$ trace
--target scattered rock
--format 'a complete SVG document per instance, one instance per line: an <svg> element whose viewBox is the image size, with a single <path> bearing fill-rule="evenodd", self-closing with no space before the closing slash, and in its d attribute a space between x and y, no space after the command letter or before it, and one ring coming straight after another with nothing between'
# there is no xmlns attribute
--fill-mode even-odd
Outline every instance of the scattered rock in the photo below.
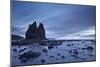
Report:
<svg viewBox="0 0 100 67"><path fill-rule="evenodd" d="M19 56L19 59L23 62L27 61L28 60L33 59L39 57L41 53L31 52L33 51L30 51L26 52Z"/></svg>
<svg viewBox="0 0 100 67"><path fill-rule="evenodd" d="M45 63L45 60L43 59L40 61L43 63Z"/></svg>
<svg viewBox="0 0 100 67"><path fill-rule="evenodd" d="M54 58L54 56L49 56L52 58Z"/></svg>
<svg viewBox="0 0 100 67"><path fill-rule="evenodd" d="M48 50L44 48L42 51L42 52L47 53L48 51Z"/></svg>
<svg viewBox="0 0 100 67"><path fill-rule="evenodd" d="M72 43L71 45L73 46L75 44Z"/></svg>
<svg viewBox="0 0 100 67"><path fill-rule="evenodd" d="M60 59L56 58L54 59L58 60Z"/></svg>
<svg viewBox="0 0 100 67"><path fill-rule="evenodd" d="M94 55L92 54L87 54L92 57Z"/></svg>
<svg viewBox="0 0 100 67"><path fill-rule="evenodd" d="M17 49L14 48L13 51L16 52L17 52Z"/></svg>
<svg viewBox="0 0 100 67"><path fill-rule="evenodd" d="M23 48L25 49L22 49L18 52L20 53L26 50L28 48Z"/></svg>
<svg viewBox="0 0 100 67"><path fill-rule="evenodd" d="M29 60L25 59L22 59L20 61L23 63L25 63Z"/></svg>
<svg viewBox="0 0 100 67"><path fill-rule="evenodd" d="M89 51L93 51L95 49L91 46L87 46L89 47L85 48Z"/></svg>
<svg viewBox="0 0 100 67"><path fill-rule="evenodd" d="M80 48L83 50L87 49L83 47L84 48Z"/></svg>
<svg viewBox="0 0 100 67"><path fill-rule="evenodd" d="M65 59L65 56L61 56L62 59Z"/></svg>
<svg viewBox="0 0 100 67"><path fill-rule="evenodd" d="M57 55L59 56L62 55L58 53Z"/></svg>
<svg viewBox="0 0 100 67"><path fill-rule="evenodd" d="M73 55L78 55L79 53L77 49L74 49L73 51Z"/></svg>
<svg viewBox="0 0 100 67"><path fill-rule="evenodd" d="M49 49L51 49L55 47L53 45L49 45L48 48Z"/></svg>
<svg viewBox="0 0 100 67"><path fill-rule="evenodd" d="M67 46L71 46L71 44L67 44Z"/></svg>
<svg viewBox="0 0 100 67"><path fill-rule="evenodd" d="M95 40L91 40L91 42L95 42Z"/></svg>

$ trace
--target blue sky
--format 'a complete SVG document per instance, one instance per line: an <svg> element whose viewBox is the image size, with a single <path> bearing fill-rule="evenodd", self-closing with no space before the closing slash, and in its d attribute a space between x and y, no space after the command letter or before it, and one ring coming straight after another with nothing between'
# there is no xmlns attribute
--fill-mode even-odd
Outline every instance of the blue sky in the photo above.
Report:
<svg viewBox="0 0 100 67"><path fill-rule="evenodd" d="M93 38L91 39L95 38L95 31L96 15L96 7L94 6L89 6L75 5L61 4L47 3L31 2L25 2L13 1L12 4L12 33L15 34L20 35L24 37L25 33L25 32L27 29L29 24L31 24L35 21L37 21L37 24L41 23L39 22L43 23L46 30L46 34L47 38L66 39L71 39L78 38L76 39L81 38L83 39L86 38L84 39Z"/></svg>

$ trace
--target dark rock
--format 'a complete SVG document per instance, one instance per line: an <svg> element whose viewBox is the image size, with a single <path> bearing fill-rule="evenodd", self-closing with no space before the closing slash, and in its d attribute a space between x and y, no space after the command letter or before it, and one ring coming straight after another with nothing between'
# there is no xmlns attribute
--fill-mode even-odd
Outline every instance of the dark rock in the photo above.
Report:
<svg viewBox="0 0 100 67"><path fill-rule="evenodd" d="M26 39L36 39L36 37L37 33L36 35L37 28L36 21L32 24L30 24L28 30L27 30L25 35L26 37Z"/></svg>
<svg viewBox="0 0 100 67"><path fill-rule="evenodd" d="M54 59L58 60L60 59L56 58Z"/></svg>
<svg viewBox="0 0 100 67"><path fill-rule="evenodd" d="M85 50L87 48L82 48L80 49Z"/></svg>
<svg viewBox="0 0 100 67"><path fill-rule="evenodd" d="M73 55L78 55L79 53L77 49L74 49L73 51Z"/></svg>
<svg viewBox="0 0 100 67"><path fill-rule="evenodd" d="M42 23L40 23L39 27L37 29L37 33L36 33L37 35L37 39L40 40L45 40L46 38L45 29Z"/></svg>
<svg viewBox="0 0 100 67"><path fill-rule="evenodd" d="M29 51L27 52L26 52L19 56L19 59L23 62L27 60L34 59L34 58L38 58L41 54L42 53L31 52L33 51Z"/></svg>
<svg viewBox="0 0 100 67"><path fill-rule="evenodd" d="M95 40L91 40L91 42L95 42Z"/></svg>
<svg viewBox="0 0 100 67"><path fill-rule="evenodd" d="M42 51L42 52L47 53L48 51L48 50L44 48Z"/></svg>
<svg viewBox="0 0 100 67"><path fill-rule="evenodd" d="M55 47L53 45L49 45L48 48L49 49L51 49Z"/></svg>
<svg viewBox="0 0 100 67"><path fill-rule="evenodd" d="M17 49L13 49L14 52L17 52Z"/></svg>
<svg viewBox="0 0 100 67"><path fill-rule="evenodd" d="M61 56L62 59L65 59L65 56Z"/></svg>
<svg viewBox="0 0 100 67"><path fill-rule="evenodd" d="M92 54L87 54L92 57L94 55Z"/></svg>
<svg viewBox="0 0 100 67"><path fill-rule="evenodd" d="M54 58L54 56L49 56L52 58Z"/></svg>
<svg viewBox="0 0 100 67"><path fill-rule="evenodd" d="M91 46L87 46L89 47L85 48L89 51L93 51L95 49Z"/></svg>
<svg viewBox="0 0 100 67"><path fill-rule="evenodd" d="M75 44L70 44L73 46Z"/></svg>
<svg viewBox="0 0 100 67"><path fill-rule="evenodd" d="M58 45L56 44L50 43L52 44L49 44L53 46Z"/></svg>
<svg viewBox="0 0 100 67"><path fill-rule="evenodd" d="M25 63L29 60L25 59L19 60L23 63Z"/></svg>
<svg viewBox="0 0 100 67"><path fill-rule="evenodd" d="M71 46L71 44L67 44L67 46Z"/></svg>
<svg viewBox="0 0 100 67"><path fill-rule="evenodd" d="M58 53L57 55L59 56L62 55Z"/></svg>
<svg viewBox="0 0 100 67"><path fill-rule="evenodd" d="M33 24L30 24L28 30L26 32L26 36L25 34L26 38L26 39L30 39L39 40L45 40L46 38L45 29L43 24L41 22L37 28L36 20Z"/></svg>
<svg viewBox="0 0 100 67"><path fill-rule="evenodd" d="M43 59L40 61L43 63L45 63L45 60Z"/></svg>

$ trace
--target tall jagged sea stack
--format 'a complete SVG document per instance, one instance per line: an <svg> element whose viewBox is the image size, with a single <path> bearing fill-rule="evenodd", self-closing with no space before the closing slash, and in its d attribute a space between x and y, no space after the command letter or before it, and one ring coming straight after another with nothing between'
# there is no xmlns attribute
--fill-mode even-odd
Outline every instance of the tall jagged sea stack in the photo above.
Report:
<svg viewBox="0 0 100 67"><path fill-rule="evenodd" d="M25 34L25 38L28 39L41 40L45 40L46 38L46 34L44 26L41 22L37 28L36 20L33 24L30 24Z"/></svg>

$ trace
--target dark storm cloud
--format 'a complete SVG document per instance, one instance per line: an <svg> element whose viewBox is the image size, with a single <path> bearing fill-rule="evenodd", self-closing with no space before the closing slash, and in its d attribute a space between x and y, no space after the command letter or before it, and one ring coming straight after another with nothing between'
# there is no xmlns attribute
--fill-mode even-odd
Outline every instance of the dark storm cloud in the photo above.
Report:
<svg viewBox="0 0 100 67"><path fill-rule="evenodd" d="M80 31L87 30L87 28L94 27L95 27L96 17L95 19L96 15L96 9L95 11L96 7L94 6L89 6L73 5L57 4L44 3L40 3L34 2L33 3L27 2L16 2L16 1L12 3L12 23L13 21L12 25L18 27L22 27L22 29L24 33L20 34L23 35L24 35L27 28L29 24L34 22L36 20L39 24L41 21L44 25L46 29L47 37L52 38L57 38L65 36L68 34L72 34ZM20 30L14 30L16 31L12 31L14 32L17 31L15 32L20 32Z"/></svg>

